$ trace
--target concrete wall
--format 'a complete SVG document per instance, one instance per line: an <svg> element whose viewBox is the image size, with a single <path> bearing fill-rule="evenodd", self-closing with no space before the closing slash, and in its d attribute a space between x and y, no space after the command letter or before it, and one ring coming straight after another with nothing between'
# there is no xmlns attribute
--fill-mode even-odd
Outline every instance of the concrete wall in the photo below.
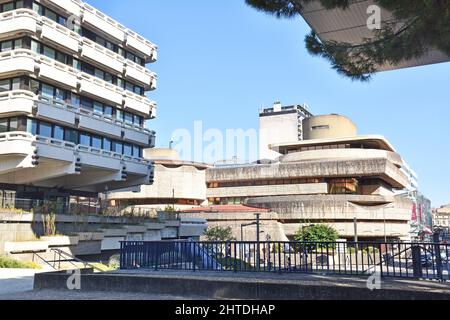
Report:
<svg viewBox="0 0 450 320"><path fill-rule="evenodd" d="M327 138L331 138L352 137L357 135L357 129L355 124L351 120L346 117L339 115L335 115L325 115L307 118L303 120L304 140L323 139Z"/></svg>
<svg viewBox="0 0 450 320"><path fill-rule="evenodd" d="M314 184L305 184L273 185L255 186L215 188L209 188L207 191L207 198L218 198L241 197L244 195L246 197L267 196L286 195L319 194L324 194L328 193L328 183L318 183Z"/></svg>
<svg viewBox="0 0 450 320"><path fill-rule="evenodd" d="M297 111L286 114L264 116L260 117L260 139L259 146L260 150L259 154L260 159L268 159L273 160L280 156L280 154L274 151L269 149L269 145L297 141L299 137L299 123Z"/></svg>

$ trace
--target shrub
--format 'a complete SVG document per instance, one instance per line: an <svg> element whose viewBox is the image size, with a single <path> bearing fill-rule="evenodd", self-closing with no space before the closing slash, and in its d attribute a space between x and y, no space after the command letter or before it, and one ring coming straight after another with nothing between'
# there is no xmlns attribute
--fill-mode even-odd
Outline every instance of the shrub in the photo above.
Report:
<svg viewBox="0 0 450 320"><path fill-rule="evenodd" d="M10 258L4 257L0 257L0 270L1 268L18 269L41 269L41 267L37 264L33 262L23 262L15 260Z"/></svg>

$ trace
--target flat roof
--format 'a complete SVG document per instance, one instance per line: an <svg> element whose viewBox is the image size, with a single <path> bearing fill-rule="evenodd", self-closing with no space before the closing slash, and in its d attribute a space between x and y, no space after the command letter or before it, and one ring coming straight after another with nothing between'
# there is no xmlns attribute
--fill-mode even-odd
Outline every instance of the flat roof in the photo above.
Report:
<svg viewBox="0 0 450 320"><path fill-rule="evenodd" d="M327 145L357 143L363 143L369 145L373 145L374 148L394 152L396 152L395 148L389 143L386 138L380 135L365 135L361 136L339 138L318 139L298 141L290 143L276 144L269 145L269 148L274 151L278 152L282 154L286 154L290 151L295 151L303 147L322 146Z"/></svg>
<svg viewBox="0 0 450 320"><path fill-rule="evenodd" d="M319 1L313 1L304 3L303 8L300 13L304 19L315 32L322 41L332 41L359 44L363 43L364 39L369 39L375 37L375 32L367 27L367 20L369 17L367 10L370 5L377 5L376 1L372 0L353 0L347 9L336 9L328 10L323 7ZM421 57L402 62L398 65L384 65L378 67L378 71L384 71L438 63L450 61L450 57L441 51L434 49L430 49L428 53ZM397 22L391 12L381 7L381 14L382 22ZM403 23L398 21L396 28L402 27Z"/></svg>

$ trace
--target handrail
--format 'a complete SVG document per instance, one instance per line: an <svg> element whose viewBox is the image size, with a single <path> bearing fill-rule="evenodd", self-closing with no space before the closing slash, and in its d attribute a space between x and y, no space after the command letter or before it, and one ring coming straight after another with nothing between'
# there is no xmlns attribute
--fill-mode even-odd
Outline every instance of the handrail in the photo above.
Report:
<svg viewBox="0 0 450 320"><path fill-rule="evenodd" d="M101 272L105 271L101 269L90 263L80 259L60 249L54 248L50 249L50 251L52 251L58 254L60 258L60 262L61 261L61 257L69 258L70 259L79 263L80 263L84 264L85 268L87 267L91 267L91 268L100 272ZM76 265L72 263L75 267Z"/></svg>
<svg viewBox="0 0 450 320"><path fill-rule="evenodd" d="M51 264L37 253L35 252L33 252L33 262L34 260L34 256L36 256L46 264L52 268L52 269L56 271L58 270L55 266Z"/></svg>

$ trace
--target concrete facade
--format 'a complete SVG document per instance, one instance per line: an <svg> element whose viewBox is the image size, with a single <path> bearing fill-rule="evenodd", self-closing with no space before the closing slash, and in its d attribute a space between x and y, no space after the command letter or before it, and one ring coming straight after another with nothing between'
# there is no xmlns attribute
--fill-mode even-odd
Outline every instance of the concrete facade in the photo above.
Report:
<svg viewBox="0 0 450 320"><path fill-rule="evenodd" d="M204 204L206 199L206 191L205 176L208 165L200 163L181 161L176 151L171 149L150 149L145 151L145 156L148 160L153 162L155 167L154 171L155 181L153 185L142 185L139 190L128 189L120 190L110 193L108 197L112 205L119 206L153 208L163 210L167 207L173 207L176 209L188 208Z"/></svg>
<svg viewBox="0 0 450 320"><path fill-rule="evenodd" d="M337 115L328 115L308 118L303 121L304 134L307 139L295 142L272 145L272 149L281 152L278 161L270 164L254 164L225 168L216 167L208 170L206 177L208 185L207 195L209 202L218 205L243 204L276 212L278 220L282 225L285 236L292 238L302 226L318 223L328 224L336 229L342 238L353 239L355 235L354 228L354 217L358 223L358 236L360 240L409 239L412 202L408 197L397 195L396 190L403 190L411 185L410 178L402 171L403 161L401 157L384 137L375 135L363 136L356 136L356 126L347 118Z"/></svg>
<svg viewBox="0 0 450 320"><path fill-rule="evenodd" d="M444 228L448 228L449 231L450 229L450 205L446 205L434 210L433 217L433 223L434 227Z"/></svg>
<svg viewBox="0 0 450 320"><path fill-rule="evenodd" d="M146 68L146 64L155 62L157 58L157 47L150 42L84 2L76 0L58 1L15 1L2 1L0 16L0 168L0 189L18 192L24 187L42 188L17 196L43 199L51 197L52 188L63 190L67 196L81 192L95 194L104 191L152 183L152 163L143 159L142 150L155 145L155 132L145 128L145 122L156 117L156 103L147 98L146 92L156 89L157 75Z"/></svg>

